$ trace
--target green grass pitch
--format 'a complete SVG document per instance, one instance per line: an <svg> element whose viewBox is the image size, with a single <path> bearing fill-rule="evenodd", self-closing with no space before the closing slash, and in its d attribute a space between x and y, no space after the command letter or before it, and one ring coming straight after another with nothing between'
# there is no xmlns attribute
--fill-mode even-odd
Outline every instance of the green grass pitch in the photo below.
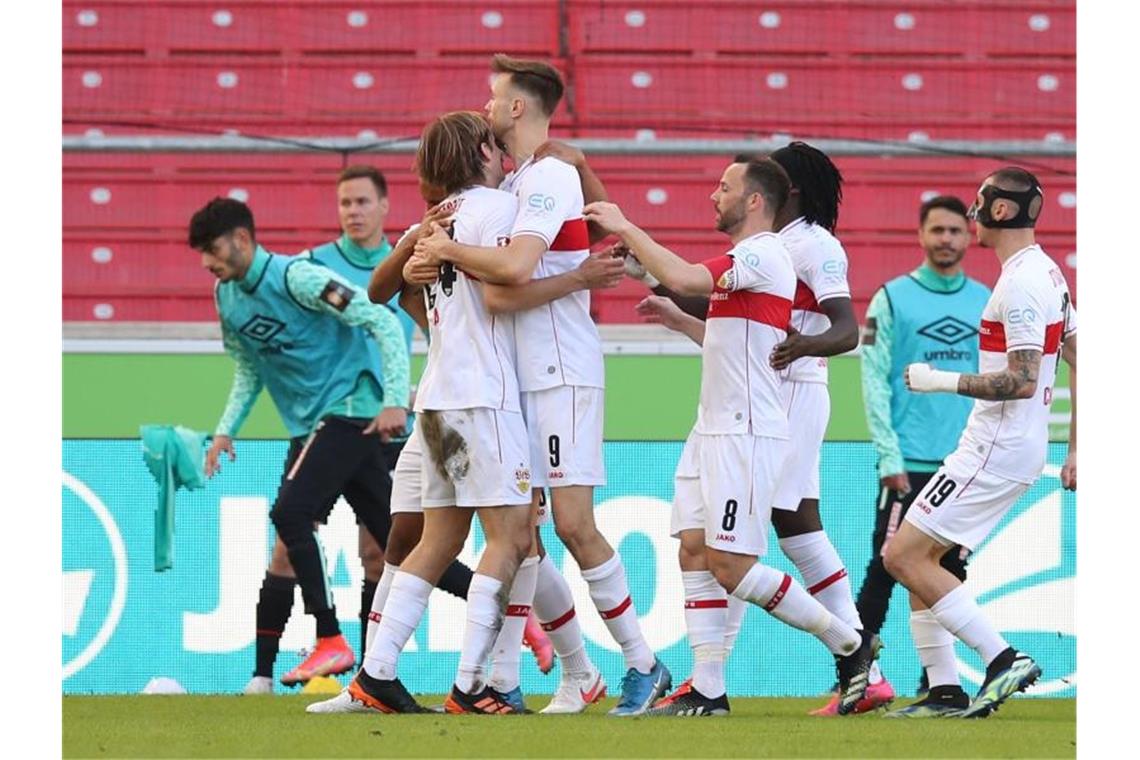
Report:
<svg viewBox="0 0 1140 760"><path fill-rule="evenodd" d="M945 758L1002 757L1075 757L1076 750L1075 700L1014 699L986 720L883 720L879 714L841 718L812 718L805 713L821 703L818 699L732 699L732 714L724 719L656 718L616 719L604 715L615 700L607 700L578 716L310 715L304 712L305 705L325 697L301 695L268 697L204 696L63 696L63 757L490 757L678 757L912 757ZM530 708L544 707L547 697L531 697ZM441 701L423 697L424 705Z"/></svg>

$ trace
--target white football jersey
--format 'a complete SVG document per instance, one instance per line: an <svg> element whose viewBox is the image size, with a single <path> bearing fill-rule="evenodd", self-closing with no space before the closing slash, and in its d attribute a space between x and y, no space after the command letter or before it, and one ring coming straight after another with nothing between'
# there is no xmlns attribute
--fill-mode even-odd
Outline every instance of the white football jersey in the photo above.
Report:
<svg viewBox="0 0 1140 760"><path fill-rule="evenodd" d="M980 333L979 374L1003 371L1008 368L1007 352L1031 349L1043 351L1035 395L1031 398L1005 401L976 400L957 450L947 459L947 463L989 472L1012 481L1032 484L1042 472L1046 460L1048 437L1048 422L1062 340L1076 332L1076 316L1064 276L1057 264L1035 244L1018 252L1004 262L1001 273L982 315Z"/></svg>
<svg viewBox="0 0 1140 760"><path fill-rule="evenodd" d="M725 255L702 262L712 275L714 286L710 299L702 351L702 371L699 410L695 431L706 435L735 435L746 434L782 439L788 439L788 423L781 396L781 380L768 361L774 347L786 337L796 286L796 277L788 251L777 234L764 232L741 241Z"/></svg>
<svg viewBox="0 0 1140 760"><path fill-rule="evenodd" d="M520 386L523 391L535 391L564 385L604 387L604 368L601 341L590 312L590 292L581 290L538 307L517 313L515 324ZM583 215L583 197L578 173L572 166L551 156L535 162L531 158L504 179L501 189L514 194L518 202L518 213L510 236L534 235L539 237L548 245L533 274L535 280L575 270L589 254L589 236Z"/></svg>
<svg viewBox="0 0 1140 760"><path fill-rule="evenodd" d="M448 262L442 266L439 279L425 290L429 328L429 348L425 369L417 390L415 411L486 408L520 412L516 364L513 315L490 315L485 305L482 282ZM507 246L517 209L515 198L511 194L485 187L471 187L449 197L443 204L450 206L453 220L452 235L458 243L474 246Z"/></svg>
<svg viewBox="0 0 1140 760"><path fill-rule="evenodd" d="M787 225L778 233L790 252L797 279L791 324L802 335L818 335L830 328L830 320L819 307L820 303L834 297L851 297L847 279L848 259L841 243L826 229L800 217ZM792 363L783 373L786 379L798 382L828 383L827 357L805 356Z"/></svg>

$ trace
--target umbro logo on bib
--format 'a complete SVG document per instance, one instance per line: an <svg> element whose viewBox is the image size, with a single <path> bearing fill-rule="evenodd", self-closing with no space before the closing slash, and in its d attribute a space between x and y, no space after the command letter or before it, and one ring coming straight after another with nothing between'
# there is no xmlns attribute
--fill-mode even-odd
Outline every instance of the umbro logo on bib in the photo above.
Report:
<svg viewBox="0 0 1140 760"><path fill-rule="evenodd" d="M241 327L239 333L253 340L267 343L286 328L284 322L259 314L254 316Z"/></svg>
<svg viewBox="0 0 1140 760"><path fill-rule="evenodd" d="M962 321L950 316L945 316L919 329L918 334L947 345L953 345L974 336L978 332L976 328Z"/></svg>

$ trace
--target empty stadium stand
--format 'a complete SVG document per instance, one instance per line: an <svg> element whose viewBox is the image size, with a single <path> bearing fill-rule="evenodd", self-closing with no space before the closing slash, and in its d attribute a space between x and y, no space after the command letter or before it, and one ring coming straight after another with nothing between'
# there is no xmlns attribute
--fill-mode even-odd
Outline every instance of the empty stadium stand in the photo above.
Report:
<svg viewBox="0 0 1140 760"><path fill-rule="evenodd" d="M425 122L444 110L482 107L487 97L489 54L500 51L552 60L567 79L568 93L555 117L555 137L786 136L894 141L1009 139L1058 141L1076 139L1074 0L776 0L763 4L734 0L703 6L677 0L455 0L442 9L406 0L342 1L65 0L63 4L63 133L70 135L222 134L416 137ZM183 243L188 216L214 194L241 198L254 207L261 241L274 251L295 252L337 234L331 187L343 159L336 154L66 153L63 158L64 320L207 321L214 319L210 279ZM969 200L994 159L953 156L894 158L871 155L836 159L847 179L838 232L850 254L853 295L860 316L877 285L916 262L916 207L931 193L952 193ZM591 163L629 216L692 261L724 251L724 238L712 230L710 194L728 156L595 156ZM1047 190L1040 238L1075 282L1075 160L1047 158L1039 175ZM422 207L410 169L411 155L352 156L383 168L392 186L391 233L418 219ZM595 298L597 317L604 322L632 321L641 286L628 282ZM967 263L972 274L991 281L998 273L992 255L974 246Z"/></svg>

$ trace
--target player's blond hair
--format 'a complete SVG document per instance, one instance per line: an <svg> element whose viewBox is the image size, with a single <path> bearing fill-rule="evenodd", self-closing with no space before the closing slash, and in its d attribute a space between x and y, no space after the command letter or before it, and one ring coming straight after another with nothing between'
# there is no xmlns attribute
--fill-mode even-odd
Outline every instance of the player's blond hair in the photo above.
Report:
<svg viewBox="0 0 1140 760"><path fill-rule="evenodd" d="M471 111L457 111L442 115L425 126L421 136L415 164L422 185L442 190L448 195L480 182L483 176L485 158L481 149L481 145L494 145L494 137L490 126L481 114Z"/></svg>

